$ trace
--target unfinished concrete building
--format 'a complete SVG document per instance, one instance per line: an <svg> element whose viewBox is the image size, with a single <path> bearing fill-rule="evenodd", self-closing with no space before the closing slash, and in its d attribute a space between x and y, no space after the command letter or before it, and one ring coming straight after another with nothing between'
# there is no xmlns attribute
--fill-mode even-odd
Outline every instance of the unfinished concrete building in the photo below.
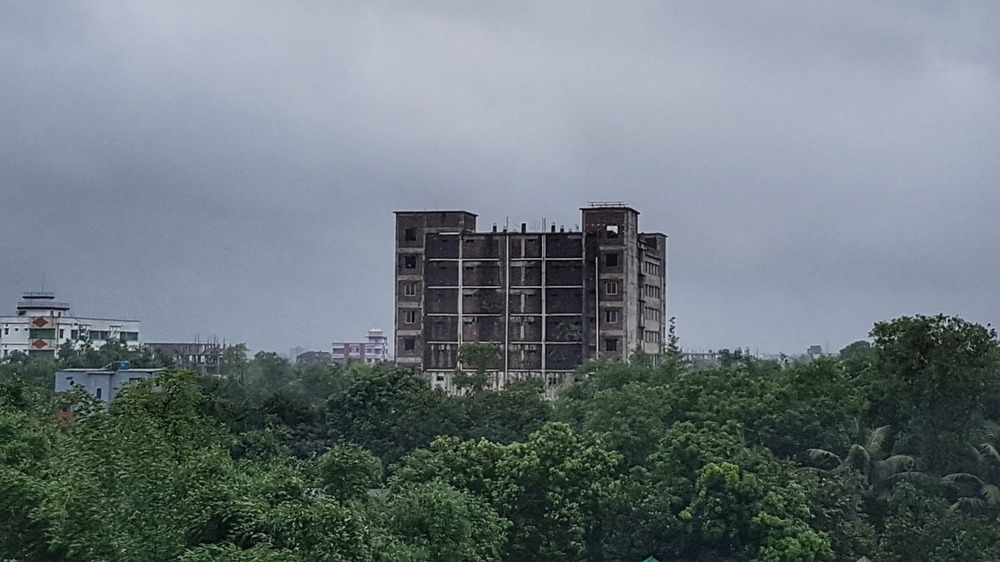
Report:
<svg viewBox="0 0 1000 562"><path fill-rule="evenodd" d="M476 232L476 215L465 211L396 212L395 346L397 363L422 371L435 386L454 392L453 373L459 368L458 351L464 342L489 342L499 345L499 359L489 368L491 386L502 389L509 381L538 378L544 381L549 395L571 382L576 368L587 360L597 358L626 361L639 349L655 362L661 360L666 333L666 281L667 237L660 233L639 233L638 211L621 203L592 203L582 209L582 231L550 230L530 233L524 223L519 230Z"/></svg>

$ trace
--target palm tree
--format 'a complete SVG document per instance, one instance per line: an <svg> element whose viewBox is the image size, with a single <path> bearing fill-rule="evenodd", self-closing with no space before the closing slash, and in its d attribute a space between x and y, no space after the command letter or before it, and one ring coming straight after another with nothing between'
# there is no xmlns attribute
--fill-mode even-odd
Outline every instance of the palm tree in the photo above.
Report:
<svg viewBox="0 0 1000 562"><path fill-rule="evenodd" d="M962 472L949 474L941 478L943 482L959 492L960 496L950 507L950 511L960 511L972 514L982 514L996 516L1000 511L1000 452L995 444L1000 442L1000 425L994 422L988 422L983 426L980 436L983 441L978 445L969 446L973 459L972 472Z"/></svg>
<svg viewBox="0 0 1000 562"><path fill-rule="evenodd" d="M842 456L823 449L811 449L807 451L811 459L835 471L854 473L861 477L864 484L865 495L874 498L881 494L885 489L892 486L898 480L923 476L914 470L917 464L914 456L901 454L888 455L885 446L891 434L890 426L862 429L859 422L855 420L850 432L854 435L856 442L850 446L846 454Z"/></svg>

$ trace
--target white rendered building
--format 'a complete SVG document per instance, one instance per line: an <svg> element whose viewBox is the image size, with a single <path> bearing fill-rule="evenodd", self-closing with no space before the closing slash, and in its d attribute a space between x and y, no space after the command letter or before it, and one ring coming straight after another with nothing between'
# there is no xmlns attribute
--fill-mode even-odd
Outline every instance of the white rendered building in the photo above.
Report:
<svg viewBox="0 0 1000 562"><path fill-rule="evenodd" d="M332 344L331 353L333 363L346 364L352 362L358 362L370 364L388 361L390 357L388 351L388 339L381 329L374 328L368 331L367 341L361 342L336 342Z"/></svg>
<svg viewBox="0 0 1000 562"><path fill-rule="evenodd" d="M68 303L56 301L53 292L25 292L17 307L15 315L0 317L0 357L5 357L15 352L20 352L35 356L56 356L60 345L67 342L89 341L93 347L99 348L109 341L120 341L131 347L138 347L140 337L140 322L136 320L73 317Z"/></svg>

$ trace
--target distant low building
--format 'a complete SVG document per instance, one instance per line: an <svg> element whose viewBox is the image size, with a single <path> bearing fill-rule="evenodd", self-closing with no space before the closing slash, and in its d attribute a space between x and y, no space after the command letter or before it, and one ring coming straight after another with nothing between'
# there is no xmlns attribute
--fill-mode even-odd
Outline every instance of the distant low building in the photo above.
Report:
<svg viewBox="0 0 1000 562"><path fill-rule="evenodd" d="M305 351L295 356L296 364L304 366L321 365L331 365L335 363L332 353L320 351Z"/></svg>
<svg viewBox="0 0 1000 562"><path fill-rule="evenodd" d="M163 355L170 359L173 364L179 367L197 372L204 375L218 375L224 347L216 341L207 342L185 342L181 343L173 342L145 342L144 347L155 353Z"/></svg>
<svg viewBox="0 0 1000 562"><path fill-rule="evenodd" d="M391 359L388 350L388 339L381 329L376 328L368 331L367 340L362 342L336 342L332 344L331 354L334 362L340 364L355 362L370 364L388 361Z"/></svg>
<svg viewBox="0 0 1000 562"><path fill-rule="evenodd" d="M79 317L71 316L69 303L56 301L53 292L25 292L16 308L15 315L0 317L0 357L5 357L15 352L22 352L30 356L57 357L59 345L69 342L89 341L93 347L98 348L110 341L119 341L131 347L138 347L140 339L140 322L136 320Z"/></svg>
<svg viewBox="0 0 1000 562"><path fill-rule="evenodd" d="M717 366L720 362L720 353L717 351L709 350L707 351L688 351L682 352L682 359L686 362L695 366L706 367Z"/></svg>
<svg viewBox="0 0 1000 562"><path fill-rule="evenodd" d="M122 388L133 382L147 380L153 377L163 369L131 369L125 364L112 365L110 369L68 369L57 371L55 375L55 392L59 393L71 391L75 388L80 388L102 401L107 405L112 402Z"/></svg>

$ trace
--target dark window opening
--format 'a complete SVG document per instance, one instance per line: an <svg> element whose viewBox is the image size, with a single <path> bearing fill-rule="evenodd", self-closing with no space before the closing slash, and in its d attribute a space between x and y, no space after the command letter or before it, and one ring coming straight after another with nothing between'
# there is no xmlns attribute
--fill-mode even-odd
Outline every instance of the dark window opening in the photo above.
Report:
<svg viewBox="0 0 1000 562"><path fill-rule="evenodd" d="M404 256L404 267L407 269L416 269L416 256Z"/></svg>
<svg viewBox="0 0 1000 562"><path fill-rule="evenodd" d="M404 231L404 241L416 241L416 234L414 228L406 228Z"/></svg>
<svg viewBox="0 0 1000 562"><path fill-rule="evenodd" d="M607 225L606 230L606 238L617 238L619 233L619 225Z"/></svg>
<svg viewBox="0 0 1000 562"><path fill-rule="evenodd" d="M619 254L615 253L605 254L605 265L608 267L617 267L619 263Z"/></svg>
<svg viewBox="0 0 1000 562"><path fill-rule="evenodd" d="M613 339L605 339L605 350L611 352L617 351L618 346L617 346L619 340L611 338Z"/></svg>
<svg viewBox="0 0 1000 562"><path fill-rule="evenodd" d="M404 350L407 351L414 351L415 347L415 340L410 338L406 339L405 338L403 342L404 344Z"/></svg>

